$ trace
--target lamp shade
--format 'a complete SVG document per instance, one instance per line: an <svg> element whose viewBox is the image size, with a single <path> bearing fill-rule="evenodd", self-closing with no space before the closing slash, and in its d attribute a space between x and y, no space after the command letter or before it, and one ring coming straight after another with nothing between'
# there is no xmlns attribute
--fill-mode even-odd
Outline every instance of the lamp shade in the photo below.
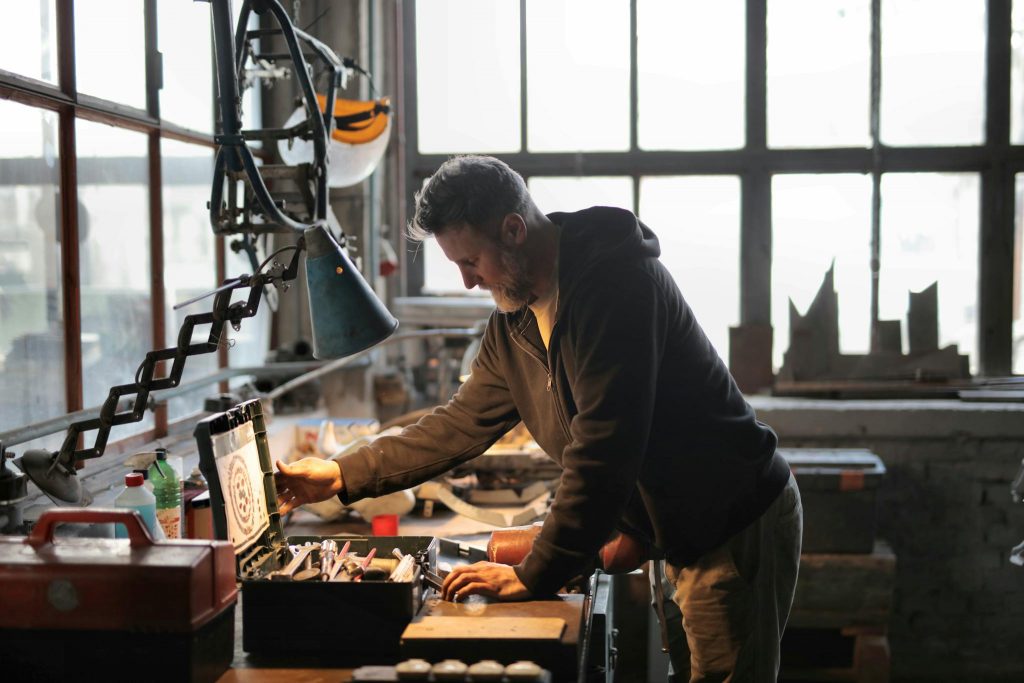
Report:
<svg viewBox="0 0 1024 683"><path fill-rule="evenodd" d="M339 245L323 223L305 229L306 259L306 272L312 329L314 357L320 359L345 357L375 345L392 334L398 326L398 321L390 313L372 290L348 256L346 249Z"/></svg>

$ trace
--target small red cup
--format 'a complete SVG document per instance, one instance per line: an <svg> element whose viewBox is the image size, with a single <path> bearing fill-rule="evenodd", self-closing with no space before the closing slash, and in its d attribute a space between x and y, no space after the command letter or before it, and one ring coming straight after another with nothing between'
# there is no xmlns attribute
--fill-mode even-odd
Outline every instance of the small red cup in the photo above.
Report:
<svg viewBox="0 0 1024 683"><path fill-rule="evenodd" d="M397 536L399 525L399 515L395 514L385 514L374 516L371 521L373 536Z"/></svg>

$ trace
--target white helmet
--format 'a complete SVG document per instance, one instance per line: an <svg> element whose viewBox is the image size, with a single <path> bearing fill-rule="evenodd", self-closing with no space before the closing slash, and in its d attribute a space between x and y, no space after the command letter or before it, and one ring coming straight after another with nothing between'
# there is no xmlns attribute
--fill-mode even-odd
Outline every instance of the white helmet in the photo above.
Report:
<svg viewBox="0 0 1024 683"><path fill-rule="evenodd" d="M377 100L363 101L337 99L334 108L335 127L328 145L328 185L334 188L347 187L362 181L371 174L380 161L388 144L391 122L389 98L384 97ZM278 147L281 158L288 165L313 162L314 148L312 141L296 138L291 140L279 140ZM301 106L287 120L283 127L291 127L306 118L306 111ZM318 94L317 99L322 111L326 105L326 98Z"/></svg>

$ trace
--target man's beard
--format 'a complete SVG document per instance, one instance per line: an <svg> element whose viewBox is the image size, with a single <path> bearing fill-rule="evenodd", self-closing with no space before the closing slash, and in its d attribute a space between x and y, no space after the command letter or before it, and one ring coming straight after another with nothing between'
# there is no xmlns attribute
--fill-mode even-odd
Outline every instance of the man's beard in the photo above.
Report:
<svg viewBox="0 0 1024 683"><path fill-rule="evenodd" d="M524 260L518 257L514 250L501 249L501 260L502 266L506 273L505 281L501 284L488 288L499 311L506 313L511 313L519 310L530 304L534 298L531 291L532 283Z"/></svg>

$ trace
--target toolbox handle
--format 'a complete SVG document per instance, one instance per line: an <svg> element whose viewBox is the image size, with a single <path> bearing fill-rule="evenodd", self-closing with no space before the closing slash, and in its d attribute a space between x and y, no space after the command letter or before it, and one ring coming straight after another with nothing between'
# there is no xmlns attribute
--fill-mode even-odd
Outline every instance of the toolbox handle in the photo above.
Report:
<svg viewBox="0 0 1024 683"><path fill-rule="evenodd" d="M61 523L100 523L111 522L124 524L132 547L151 546L155 543L140 514L136 510L107 508L59 508L45 511L40 517L26 541L30 545L37 547L53 543L55 527Z"/></svg>

